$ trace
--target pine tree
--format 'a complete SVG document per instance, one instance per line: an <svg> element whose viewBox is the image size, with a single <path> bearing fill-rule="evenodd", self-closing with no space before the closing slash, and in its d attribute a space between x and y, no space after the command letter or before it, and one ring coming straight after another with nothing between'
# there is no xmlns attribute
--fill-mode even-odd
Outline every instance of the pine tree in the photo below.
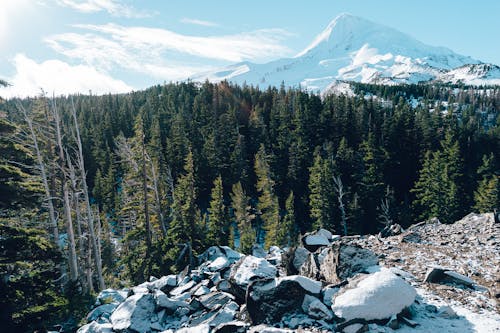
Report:
<svg viewBox="0 0 500 333"><path fill-rule="evenodd" d="M500 175L495 173L494 157L491 153L490 155L483 155L482 161L482 165L478 168L477 173L480 178L475 192L474 193L474 209L482 213L492 212L494 208L500 207Z"/></svg>
<svg viewBox="0 0 500 333"><path fill-rule="evenodd" d="M364 217L362 225L362 233L371 233L375 232L380 228L377 224L377 207L384 194L383 168L385 160L384 152L378 147L374 139L374 135L370 132L367 140L363 141L361 145L361 150L363 154L363 160L364 170L360 184L360 194L361 204L363 208Z"/></svg>
<svg viewBox="0 0 500 333"><path fill-rule="evenodd" d="M210 209L208 216L208 226L207 241L208 245L228 245L228 232L229 224L227 220L227 215L226 208L224 204L222 177L219 175L215 180L211 195Z"/></svg>
<svg viewBox="0 0 500 333"><path fill-rule="evenodd" d="M232 207L239 234L239 250L244 253L251 254L252 247L256 240L256 234L254 228L252 227L252 223L255 218L250 205L250 200L245 193L240 182L233 185L231 195Z"/></svg>
<svg viewBox="0 0 500 333"><path fill-rule="evenodd" d="M193 153L189 151L185 160L184 170L184 174L180 176L174 189L172 211L172 221L169 229L167 233L167 242L169 249L167 256L174 264L173 270L180 270L190 261L185 258L180 258L181 250L180 245L185 244L193 249L199 247L202 242L198 223L201 219L195 203L196 195L194 172Z"/></svg>
<svg viewBox="0 0 500 333"><path fill-rule="evenodd" d="M414 206L421 219L428 219L432 217L438 217L443 223L451 223L458 219L463 212L461 193L462 164L458 142L454 140L450 133L447 133L441 145L443 150L434 152L427 152L424 158L422 169L420 170L419 177L412 191L416 196Z"/></svg>
<svg viewBox="0 0 500 333"><path fill-rule="evenodd" d="M277 237L277 241L276 245L281 247L288 246L292 246L296 245L298 235L297 234L296 220L295 213L294 203L295 199L293 192L290 193L285 203L285 207L286 211L282 219L282 222L278 230Z"/></svg>
<svg viewBox="0 0 500 333"><path fill-rule="evenodd" d="M313 165L310 169L309 186L310 195L309 196L309 201L311 212L311 216L313 220L313 228L315 229L324 228L332 231L335 229L334 222L334 215L336 207L333 183L333 166L330 160L322 158L319 151L316 151L314 159Z"/></svg>
<svg viewBox="0 0 500 333"><path fill-rule="evenodd" d="M258 201L257 208L260 220L262 221L262 228L265 232L264 246L267 248L276 244L277 238L277 234L280 222L279 206L278 199L274 191L275 184L270 175L270 169L265 152L265 148L262 144L255 158L255 172L257 176L257 181Z"/></svg>

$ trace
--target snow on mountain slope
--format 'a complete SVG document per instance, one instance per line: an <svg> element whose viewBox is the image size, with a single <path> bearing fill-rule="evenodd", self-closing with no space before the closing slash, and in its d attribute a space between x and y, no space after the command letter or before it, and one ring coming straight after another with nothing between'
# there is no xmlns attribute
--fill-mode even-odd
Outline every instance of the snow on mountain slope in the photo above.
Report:
<svg viewBox="0 0 500 333"><path fill-rule="evenodd" d="M442 82L474 84L499 84L500 70L498 66L486 64L472 58L455 53L447 48L430 46L423 43L406 34L389 27L347 14L342 14L333 20L313 41L309 46L292 58L281 59L264 64L257 64L246 62L228 66L220 70L199 74L190 79L197 81L208 79L212 81L228 80L240 84L244 82L263 87L278 86L283 82L288 86L300 86L312 91L323 91L337 80L384 84L415 83L437 80Z"/></svg>

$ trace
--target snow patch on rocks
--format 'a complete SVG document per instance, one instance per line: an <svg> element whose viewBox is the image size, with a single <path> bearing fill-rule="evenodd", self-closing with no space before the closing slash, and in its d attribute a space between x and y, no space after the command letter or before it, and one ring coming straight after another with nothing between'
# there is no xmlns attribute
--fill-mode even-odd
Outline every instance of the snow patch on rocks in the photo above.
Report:
<svg viewBox="0 0 500 333"><path fill-rule="evenodd" d="M335 297L332 307L332 309L336 315L348 321L354 319L376 320L390 318L392 315L400 313L404 308L409 306L414 302L416 295L415 289L402 279L385 268L380 271L369 275L360 281L355 288L346 290L345 292Z"/></svg>

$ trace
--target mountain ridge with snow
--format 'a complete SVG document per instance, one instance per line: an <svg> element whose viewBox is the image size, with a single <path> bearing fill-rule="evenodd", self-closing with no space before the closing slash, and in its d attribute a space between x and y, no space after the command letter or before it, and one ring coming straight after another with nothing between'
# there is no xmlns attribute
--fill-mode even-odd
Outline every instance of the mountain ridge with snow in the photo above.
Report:
<svg viewBox="0 0 500 333"><path fill-rule="evenodd" d="M500 67L493 64L487 64L467 56L460 55L447 48L427 45L404 33L390 27L348 14L341 14L334 19L305 49L292 58L283 58L263 64L256 64L247 61L227 66L223 69L198 74L189 79L196 81L208 80L215 82L225 80L240 84L244 83L262 86L279 86L282 82L287 86L300 86L310 91L325 92L331 84L340 81L352 81L365 83L388 84L434 82L473 85L500 85Z"/></svg>

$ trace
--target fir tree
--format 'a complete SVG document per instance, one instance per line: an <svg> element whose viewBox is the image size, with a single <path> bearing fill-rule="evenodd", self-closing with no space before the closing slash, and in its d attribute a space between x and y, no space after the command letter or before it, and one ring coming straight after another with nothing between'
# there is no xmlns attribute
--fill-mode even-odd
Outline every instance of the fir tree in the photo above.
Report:
<svg viewBox="0 0 500 333"><path fill-rule="evenodd" d="M285 203L285 214L282 219L282 221L277 233L277 241L276 245L281 247L286 246L292 246L296 245L298 235L296 229L296 221L294 204L295 198L293 192L290 193Z"/></svg>
<svg viewBox="0 0 500 333"><path fill-rule="evenodd" d="M277 234L280 222L279 206L278 199L274 192L274 188L275 184L270 175L270 169L265 152L265 148L262 144L255 158L255 172L257 176L257 181L258 201L257 208L262 224L262 228L265 232L264 244L266 248L276 244L277 238Z"/></svg>
<svg viewBox="0 0 500 333"><path fill-rule="evenodd" d="M313 165L310 169L309 186L310 195L309 196L309 201L311 212L311 216L313 219L313 228L315 229L324 228L332 231L335 229L334 224L334 215L336 207L333 183L333 166L329 159L323 159L318 151L316 151Z"/></svg>
<svg viewBox="0 0 500 333"><path fill-rule="evenodd" d="M474 209L482 213L492 212L494 208L500 207L500 175L495 173L494 157L492 153L489 155L483 155L482 164L478 169L477 173L480 178L475 192L474 193Z"/></svg>
<svg viewBox="0 0 500 333"><path fill-rule="evenodd" d="M214 186L212 190L209 214L208 215L208 224L207 243L210 245L228 245L228 231L229 225L227 218L226 208L224 204L222 177L219 175L214 182Z"/></svg>
<svg viewBox="0 0 500 333"><path fill-rule="evenodd" d="M180 176L175 187L173 195L172 216L172 221L169 229L167 233L167 242L169 249L167 257L174 265L173 270L180 270L190 261L185 258L179 257L182 252L181 245L187 244L192 249L201 246L202 241L198 224L201 219L195 203L196 196L196 192L194 174L193 154L190 150L185 158L184 174Z"/></svg>
<svg viewBox="0 0 500 333"><path fill-rule="evenodd" d="M233 211L239 235L239 250L244 253L251 254L252 246L256 241L256 234L254 228L252 227L252 223L256 216L252 213L252 209L249 202L250 200L245 193L240 182L237 182L232 188L231 198Z"/></svg>

